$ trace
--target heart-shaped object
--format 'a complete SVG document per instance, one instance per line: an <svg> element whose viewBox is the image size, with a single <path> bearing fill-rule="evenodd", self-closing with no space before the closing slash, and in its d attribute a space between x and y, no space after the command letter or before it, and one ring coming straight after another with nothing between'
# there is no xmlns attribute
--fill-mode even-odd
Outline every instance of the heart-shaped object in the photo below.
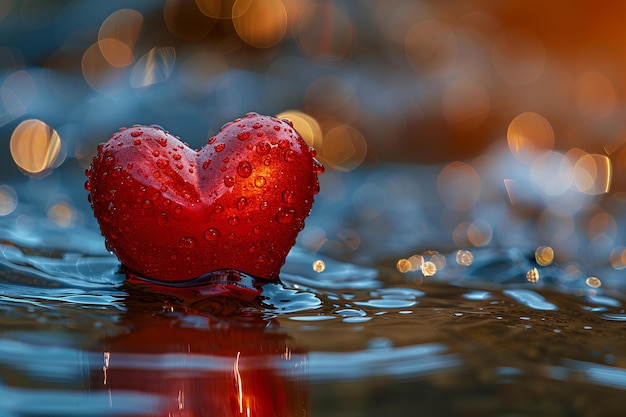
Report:
<svg viewBox="0 0 626 417"><path fill-rule="evenodd" d="M233 269L263 279L275 279L310 211L314 196L319 190L317 174L324 170L315 157L315 151L307 145L289 122L272 117L249 113L244 117L228 123L200 150L194 150L158 126L137 126L121 129L105 143L98 146L98 151L86 173L89 179L85 184L93 210L109 249L116 254L126 269L145 278L167 282L190 281L215 271Z"/></svg>

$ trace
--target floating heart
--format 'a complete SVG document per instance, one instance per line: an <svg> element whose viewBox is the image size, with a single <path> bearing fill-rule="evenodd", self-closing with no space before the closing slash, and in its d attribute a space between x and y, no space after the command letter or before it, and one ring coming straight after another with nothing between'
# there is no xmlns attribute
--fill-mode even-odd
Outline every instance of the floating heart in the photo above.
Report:
<svg viewBox="0 0 626 417"><path fill-rule="evenodd" d="M135 126L119 131L105 143L98 146L98 151L86 173L89 179L85 184L93 210L109 248L129 271L150 279L169 282L189 281L217 270L233 269L264 279L273 279L277 276L311 208L314 196L319 190L317 174L324 170L314 157L316 152L309 148L290 123L276 118L251 113L228 124L200 150L194 150L158 126Z"/></svg>

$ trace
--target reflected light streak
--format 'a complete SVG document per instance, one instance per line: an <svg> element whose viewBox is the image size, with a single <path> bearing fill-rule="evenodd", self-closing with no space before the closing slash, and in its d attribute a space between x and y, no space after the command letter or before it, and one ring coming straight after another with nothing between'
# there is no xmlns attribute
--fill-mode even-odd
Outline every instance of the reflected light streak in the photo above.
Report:
<svg viewBox="0 0 626 417"><path fill-rule="evenodd" d="M135 65L132 71L130 79L130 83L132 87L137 88L145 87L162 82L168 79L173 72L176 59L176 52L174 47L165 47L157 48L155 47L143 56Z"/></svg>
<svg viewBox="0 0 626 417"><path fill-rule="evenodd" d="M599 154L585 154L575 164L573 169L574 183L579 191L591 195L607 193L610 189L612 174L612 166L610 160L607 156Z"/></svg>
<svg viewBox="0 0 626 417"><path fill-rule="evenodd" d="M243 414L243 383L239 369L239 363L241 352L237 352L236 360L235 360L233 369L234 373L235 381L237 388L238 398L239 412Z"/></svg>

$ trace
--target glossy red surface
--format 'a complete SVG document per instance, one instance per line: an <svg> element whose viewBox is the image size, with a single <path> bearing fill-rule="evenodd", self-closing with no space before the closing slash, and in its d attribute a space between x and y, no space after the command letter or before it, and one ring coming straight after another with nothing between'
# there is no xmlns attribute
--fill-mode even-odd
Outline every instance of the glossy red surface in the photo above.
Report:
<svg viewBox="0 0 626 417"><path fill-rule="evenodd" d="M85 184L93 210L110 250L114 252L127 269L143 277L169 282L187 281L217 270L233 269L264 279L276 278L311 208L314 196L319 190L317 175L323 168L314 158L315 153L304 141L289 122L272 117L250 113L243 117L227 124L200 150L194 150L158 126L136 126L120 130L98 148L98 152L87 171L88 180Z"/></svg>

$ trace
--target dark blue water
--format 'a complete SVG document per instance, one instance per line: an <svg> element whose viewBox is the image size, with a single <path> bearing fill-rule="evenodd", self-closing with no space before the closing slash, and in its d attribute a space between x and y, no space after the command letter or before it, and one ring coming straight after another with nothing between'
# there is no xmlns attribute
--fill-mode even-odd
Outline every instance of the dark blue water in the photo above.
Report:
<svg viewBox="0 0 626 417"><path fill-rule="evenodd" d="M259 296L239 299L196 288L149 287L126 282L116 258L107 251L84 198L79 170L67 168L41 180L25 179L10 185L17 197L15 211L0 217L0 416L42 416L363 415L618 415L626 404L626 318L623 273L608 263L580 257L544 266L538 265L534 250L541 243L532 222L519 217L509 221L528 238L525 245L501 245L506 224L502 212L490 222L495 237L486 246L465 248L471 255L461 259L444 231L443 213L423 188L418 195L408 185L431 174L429 169L390 168L331 175L332 183L319 196L313 213L283 269L280 281L263 285ZM436 272L418 268L402 272L398 260L417 254L436 265ZM387 190L384 204L372 194L384 184L396 184L402 192ZM505 209L487 201L481 209L495 213ZM537 267L538 281L530 283L526 274Z"/></svg>

